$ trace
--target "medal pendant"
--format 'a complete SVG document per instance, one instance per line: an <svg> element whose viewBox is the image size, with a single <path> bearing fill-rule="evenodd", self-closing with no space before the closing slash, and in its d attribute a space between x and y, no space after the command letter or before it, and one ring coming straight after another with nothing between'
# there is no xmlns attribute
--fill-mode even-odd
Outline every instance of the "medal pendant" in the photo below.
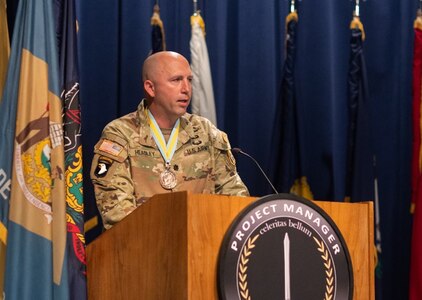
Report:
<svg viewBox="0 0 422 300"><path fill-rule="evenodd" d="M169 190L171 190L175 188L177 184L177 181L176 176L171 170L167 169L160 174L160 183L163 188Z"/></svg>

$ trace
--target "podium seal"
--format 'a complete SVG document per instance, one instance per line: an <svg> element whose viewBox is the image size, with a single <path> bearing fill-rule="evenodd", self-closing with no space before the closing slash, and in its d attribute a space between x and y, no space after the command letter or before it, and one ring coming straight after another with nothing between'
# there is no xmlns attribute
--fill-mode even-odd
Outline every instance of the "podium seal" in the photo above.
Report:
<svg viewBox="0 0 422 300"><path fill-rule="evenodd" d="M254 202L243 210L235 219L227 231L220 249L218 264L218 288L219 298L225 300L239 299L243 300L276 299L353 299L353 274L351 260L347 246L338 228L331 218L319 207L309 200L289 194L278 194L263 197Z"/></svg>

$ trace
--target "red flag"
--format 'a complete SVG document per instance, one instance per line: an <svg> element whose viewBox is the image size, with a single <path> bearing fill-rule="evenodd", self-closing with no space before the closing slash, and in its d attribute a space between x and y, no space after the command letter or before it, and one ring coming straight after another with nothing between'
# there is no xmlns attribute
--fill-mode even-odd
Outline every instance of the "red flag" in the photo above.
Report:
<svg viewBox="0 0 422 300"><path fill-rule="evenodd" d="M413 133L412 166L412 205L411 210L414 214L412 237L410 275L410 281L409 300L422 299L422 287L420 283L422 280L422 256L419 254L422 253L422 174L421 170L422 166L421 162L422 158L421 135L422 130L421 109L422 67L422 17L420 10L414 24L414 35L415 33L414 46L413 75Z"/></svg>

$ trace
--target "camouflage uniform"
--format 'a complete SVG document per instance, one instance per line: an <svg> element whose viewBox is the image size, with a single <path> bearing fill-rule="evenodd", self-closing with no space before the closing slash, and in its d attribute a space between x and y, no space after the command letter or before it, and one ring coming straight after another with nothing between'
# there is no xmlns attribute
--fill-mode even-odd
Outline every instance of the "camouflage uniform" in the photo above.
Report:
<svg viewBox="0 0 422 300"><path fill-rule="evenodd" d="M91 172L91 177L95 190L97 205L102 216L104 226L106 230L119 221L154 194L169 192L159 184L159 174L165 170L165 162L151 134L145 101L143 100L136 111L111 122L104 129L100 140L95 146ZM234 158L230 150L230 145L226 134L216 128L211 122L204 118L186 113L180 120L180 128L176 150L171 161L171 170L176 174L177 186L171 191L180 191L187 190L193 193L225 194L229 195L248 196L248 190L237 173Z"/></svg>

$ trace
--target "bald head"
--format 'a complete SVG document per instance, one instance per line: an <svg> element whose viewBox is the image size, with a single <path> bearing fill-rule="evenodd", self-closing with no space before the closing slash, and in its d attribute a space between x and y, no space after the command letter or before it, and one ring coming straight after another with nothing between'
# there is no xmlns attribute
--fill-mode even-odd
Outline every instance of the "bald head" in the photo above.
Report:
<svg viewBox="0 0 422 300"><path fill-rule="evenodd" d="M155 53L146 58L143 65L142 74L142 81L150 80L155 81L156 77L161 75L165 67L174 62L178 61L182 61L189 65L189 64L185 57L180 54L176 52L168 51L162 51Z"/></svg>
<svg viewBox="0 0 422 300"><path fill-rule="evenodd" d="M162 51L149 56L144 63L142 72L143 84L146 101L148 108L161 128L172 128L178 118L185 114L192 94L192 72L189 63L186 58L176 52Z"/></svg>

